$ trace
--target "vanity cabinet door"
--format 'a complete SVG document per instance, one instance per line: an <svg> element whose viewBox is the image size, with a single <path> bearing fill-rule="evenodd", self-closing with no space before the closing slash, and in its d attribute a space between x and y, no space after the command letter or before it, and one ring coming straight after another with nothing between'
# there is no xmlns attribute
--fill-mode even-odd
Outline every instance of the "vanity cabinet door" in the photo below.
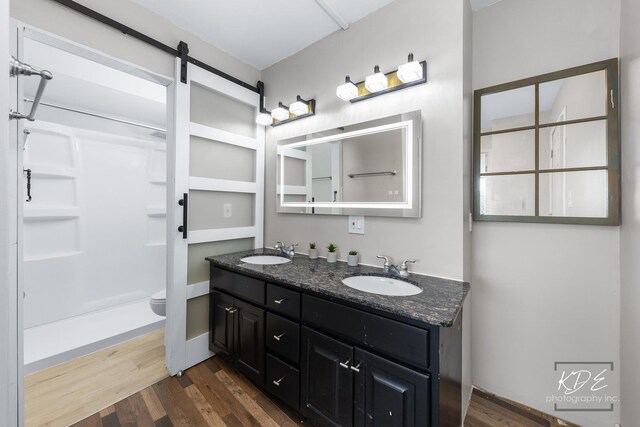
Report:
<svg viewBox="0 0 640 427"><path fill-rule="evenodd" d="M232 362L233 359L234 345L234 315L235 311L234 298L225 294L213 290L210 295L210 340L210 349L222 358Z"/></svg>
<svg viewBox="0 0 640 427"><path fill-rule="evenodd" d="M348 427L353 425L353 371L349 368L353 357L354 348L303 326L302 337L303 343L301 369L302 376L301 387L301 410L305 415L323 426Z"/></svg>
<svg viewBox="0 0 640 427"><path fill-rule="evenodd" d="M355 386L354 425L360 427L424 427L430 425L430 380L428 376L412 370L362 350L356 348L354 363Z"/></svg>
<svg viewBox="0 0 640 427"><path fill-rule="evenodd" d="M251 380L260 385L264 385L265 371L265 311L252 305L236 299L234 304L237 310L236 314L235 359L235 365L238 370Z"/></svg>

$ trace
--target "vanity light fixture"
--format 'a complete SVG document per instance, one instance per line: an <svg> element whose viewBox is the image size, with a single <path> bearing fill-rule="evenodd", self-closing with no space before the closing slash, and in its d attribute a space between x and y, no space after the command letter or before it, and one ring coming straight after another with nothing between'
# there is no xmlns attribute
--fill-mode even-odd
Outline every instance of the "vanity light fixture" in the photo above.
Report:
<svg viewBox="0 0 640 427"><path fill-rule="evenodd" d="M297 95L297 99L296 102L292 103L290 106L289 110L292 115L296 116L300 116L308 113L309 111L309 107L308 102L303 100L300 96L301 95Z"/></svg>
<svg viewBox="0 0 640 427"><path fill-rule="evenodd" d="M336 94L341 100L349 101L354 98L358 96L358 87L351 81L349 76L346 76L344 84L338 86L336 90Z"/></svg>
<svg viewBox="0 0 640 427"><path fill-rule="evenodd" d="M408 62L399 66L397 74L399 80L404 83L408 83L416 81L421 79L423 74L422 70L422 66L416 61L414 59L413 53L408 54Z"/></svg>
<svg viewBox="0 0 640 427"><path fill-rule="evenodd" d="M379 67L377 64L374 68L374 74L367 76L365 80L365 87L369 92L374 93L387 89L388 85L388 81L387 76L379 71Z"/></svg>
<svg viewBox="0 0 640 427"><path fill-rule="evenodd" d="M259 112L256 116L256 124L263 126L276 126L303 118L315 115L315 99L305 100L298 94L296 100L289 108L280 101L278 107L274 108L271 112L266 109L264 103L264 84L259 80L257 87L259 91L260 99Z"/></svg>
<svg viewBox="0 0 640 427"><path fill-rule="evenodd" d="M262 111L259 112L256 117L256 123L259 125L264 126L268 126L272 124L273 123L273 119L270 112L263 108Z"/></svg>
<svg viewBox="0 0 640 427"><path fill-rule="evenodd" d="M289 111L287 106L286 106L281 102L279 102L278 107L274 108L271 113L271 117L275 120L282 121L288 119L290 115Z"/></svg>
<svg viewBox="0 0 640 427"><path fill-rule="evenodd" d="M354 83L347 77L344 84L338 86L336 90L336 95L343 100L353 103L391 92L403 89L420 84L426 83L427 79L426 73L427 69L426 61L415 61L412 52L408 56L408 62L399 66L397 70L385 73L381 73L377 64L374 69L374 74L367 76L364 81L358 83Z"/></svg>

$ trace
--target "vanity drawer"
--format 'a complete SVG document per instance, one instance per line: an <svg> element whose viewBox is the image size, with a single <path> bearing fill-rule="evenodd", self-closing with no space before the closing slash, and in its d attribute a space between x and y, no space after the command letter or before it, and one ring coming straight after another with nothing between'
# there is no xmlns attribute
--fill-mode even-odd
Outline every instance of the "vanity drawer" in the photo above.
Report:
<svg viewBox="0 0 640 427"><path fill-rule="evenodd" d="M297 410L299 407L299 400L300 390L299 385L300 379L300 375L298 370L275 357L267 353L266 368L266 389Z"/></svg>
<svg viewBox="0 0 640 427"><path fill-rule="evenodd" d="M269 309L273 311L295 319L300 319L300 293L271 284L267 284L267 305Z"/></svg>
<svg viewBox="0 0 640 427"><path fill-rule="evenodd" d="M265 305L266 289L266 283L263 281L225 270L217 267L211 266L210 273L210 285L212 288L219 289L245 300L256 303L263 306Z"/></svg>
<svg viewBox="0 0 640 427"><path fill-rule="evenodd" d="M429 369L429 331L346 306L304 294L302 308L303 323L327 332L332 335L343 338L358 346L390 357L396 360L421 369Z"/></svg>
<svg viewBox="0 0 640 427"><path fill-rule="evenodd" d="M300 333L299 324L293 322L275 314L271 313L267 313L266 330L266 341L267 347L270 351L287 360L294 363L299 363L299 355L300 343L299 339Z"/></svg>

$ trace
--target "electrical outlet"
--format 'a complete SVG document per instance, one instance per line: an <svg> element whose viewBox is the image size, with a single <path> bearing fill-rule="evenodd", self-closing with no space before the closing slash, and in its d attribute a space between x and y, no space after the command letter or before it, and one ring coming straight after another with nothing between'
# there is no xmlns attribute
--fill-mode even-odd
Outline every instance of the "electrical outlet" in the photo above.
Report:
<svg viewBox="0 0 640 427"><path fill-rule="evenodd" d="M232 216L232 204L224 204L223 207L223 214L224 218L231 218Z"/></svg>
<svg viewBox="0 0 640 427"><path fill-rule="evenodd" d="M348 228L348 232L351 234L364 234L364 216L349 216Z"/></svg>

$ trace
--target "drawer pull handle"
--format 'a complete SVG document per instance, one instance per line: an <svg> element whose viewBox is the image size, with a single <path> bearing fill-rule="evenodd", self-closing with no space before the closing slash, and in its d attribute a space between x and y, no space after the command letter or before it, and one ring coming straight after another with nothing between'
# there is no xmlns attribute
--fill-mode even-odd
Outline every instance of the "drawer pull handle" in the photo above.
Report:
<svg viewBox="0 0 640 427"><path fill-rule="evenodd" d="M286 377L284 376L282 377L278 380L274 380L272 381L275 386L280 386L280 382Z"/></svg>
<svg viewBox="0 0 640 427"><path fill-rule="evenodd" d="M287 298L281 298L283 299L274 300L274 303L278 304L282 304L283 302L287 300Z"/></svg>
<svg viewBox="0 0 640 427"><path fill-rule="evenodd" d="M340 362L339 364L340 366L346 369L347 369L351 368L349 367L350 359L343 363L344 362Z"/></svg>
<svg viewBox="0 0 640 427"><path fill-rule="evenodd" d="M232 306L233 307L228 307L224 309L229 313L235 313L238 309Z"/></svg>
<svg viewBox="0 0 640 427"><path fill-rule="evenodd" d="M274 335L273 338L278 341L280 341L282 337L286 335L286 331L285 333L283 333L279 335Z"/></svg>
<svg viewBox="0 0 640 427"><path fill-rule="evenodd" d="M354 367L355 366L351 366L350 369L358 373L360 372L360 369L359 369L362 363L359 363L358 365Z"/></svg>

